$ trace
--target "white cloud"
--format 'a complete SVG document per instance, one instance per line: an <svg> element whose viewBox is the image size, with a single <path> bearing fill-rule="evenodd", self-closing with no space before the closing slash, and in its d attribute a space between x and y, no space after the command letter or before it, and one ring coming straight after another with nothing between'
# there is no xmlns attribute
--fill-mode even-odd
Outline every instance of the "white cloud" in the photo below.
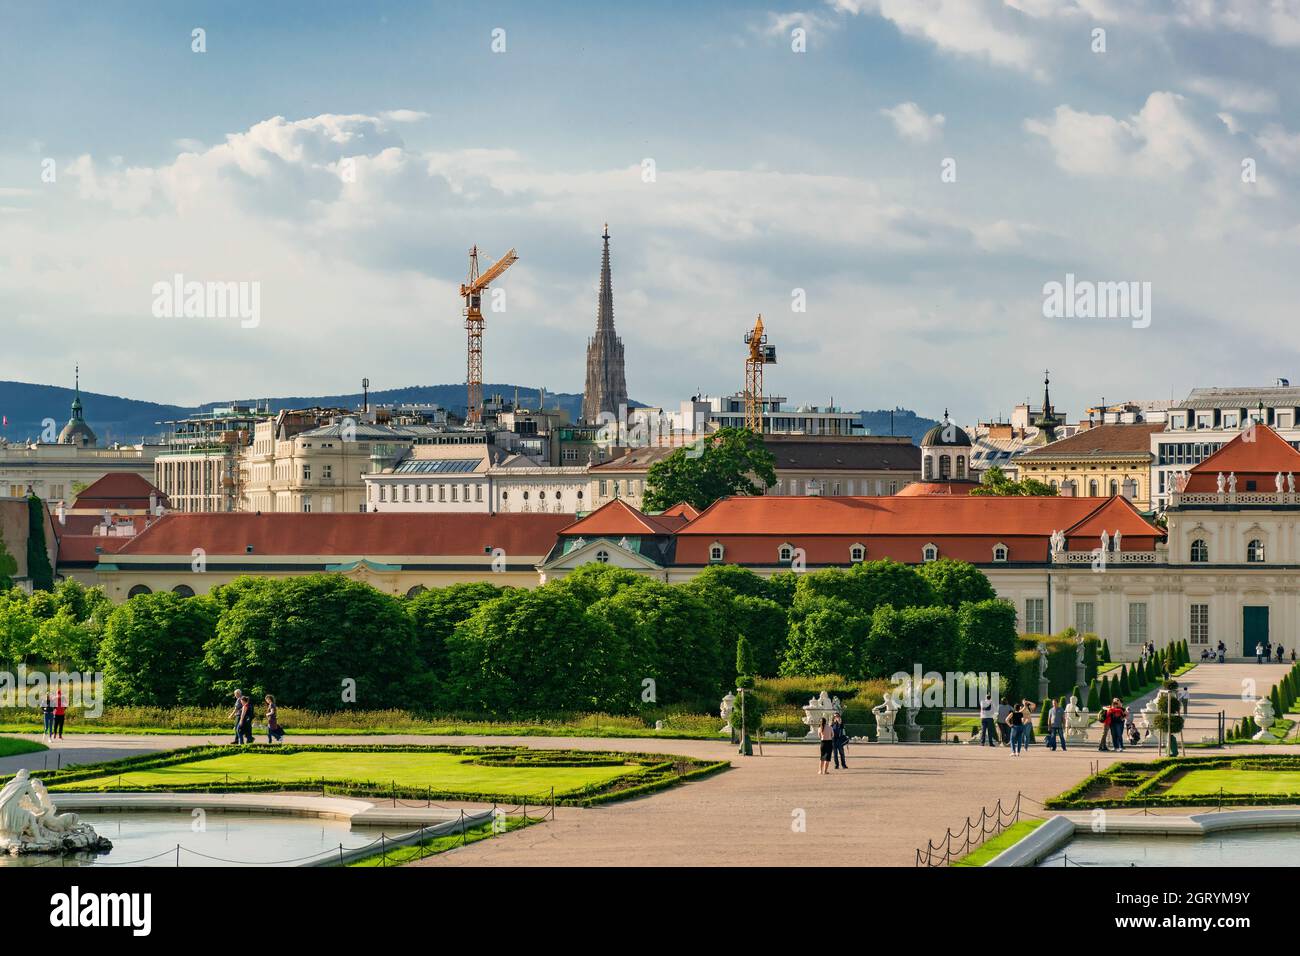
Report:
<svg viewBox="0 0 1300 956"><path fill-rule="evenodd" d="M881 114L889 118L892 122L898 135L909 142L918 143L929 143L941 138L945 120L942 114L927 115L915 102L908 101L891 108L880 110Z"/></svg>
<svg viewBox="0 0 1300 956"><path fill-rule="evenodd" d="M1232 80L1217 77L1199 76L1188 81L1188 87L1191 91L1207 97L1222 109L1248 113L1268 113L1276 111L1278 106L1278 99L1275 91Z"/></svg>
<svg viewBox="0 0 1300 956"><path fill-rule="evenodd" d="M1256 141L1269 157L1284 166L1294 168L1300 165L1300 133L1295 134L1289 133L1278 124L1269 124L1255 137Z"/></svg>
<svg viewBox="0 0 1300 956"><path fill-rule="evenodd" d="M995 64L1029 71L1035 64L1034 43L1024 30L1024 14L997 0L829 0L833 8L843 13L876 15L890 21L905 35L926 40L948 52L986 58Z"/></svg>

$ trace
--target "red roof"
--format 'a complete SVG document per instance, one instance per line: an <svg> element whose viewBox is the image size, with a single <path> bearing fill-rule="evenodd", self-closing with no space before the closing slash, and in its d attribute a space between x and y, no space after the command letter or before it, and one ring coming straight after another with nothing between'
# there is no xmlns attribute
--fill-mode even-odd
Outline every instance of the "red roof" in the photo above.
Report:
<svg viewBox="0 0 1300 956"><path fill-rule="evenodd" d="M1300 453L1270 427L1258 423L1254 428L1243 431L1217 451L1192 468L1184 492L1212 493L1217 491L1217 475L1234 473L1237 478L1237 491L1255 490L1267 493L1275 490L1274 479L1278 472L1300 474ZM1257 481L1257 489L1246 489L1245 480Z"/></svg>
<svg viewBox="0 0 1300 956"><path fill-rule="evenodd" d="M915 481L909 483L896 493L896 496L910 497L927 496L969 496L973 488L978 487L978 482L970 481L937 481L933 482Z"/></svg>
<svg viewBox="0 0 1300 956"><path fill-rule="evenodd" d="M136 510L145 511L150 507L150 494L154 495L156 502L166 507L168 503L167 495L138 473L115 473L105 475L91 484L78 495L72 507L77 510Z"/></svg>
<svg viewBox="0 0 1300 956"><path fill-rule="evenodd" d="M894 497L734 497L721 499L676 534L676 562L685 565L708 563L710 546L716 541L724 546L724 560L730 563L772 565L781 543L804 549L807 564L844 564L852 544L865 545L868 558L888 557L911 563L919 562L924 545L935 544L941 556L982 563L990 562L994 545L1006 544L1011 562L1046 562L1052 531L1065 531L1072 548L1092 548L1103 527L1111 535L1119 529L1124 550L1151 550L1165 532L1146 522L1131 504L1123 498L918 496Z"/></svg>
<svg viewBox="0 0 1300 956"><path fill-rule="evenodd" d="M552 549L558 532L572 522L572 515L531 513L368 513L168 513L123 546L121 555L150 555L189 556L199 547L209 555L382 556L473 556L480 558L501 547L510 558L543 556Z"/></svg>
<svg viewBox="0 0 1300 956"><path fill-rule="evenodd" d="M577 537L667 535L682 524L678 515L671 516L665 521L661 521L658 516L647 515L617 497L592 512L563 528L561 533L566 536Z"/></svg>

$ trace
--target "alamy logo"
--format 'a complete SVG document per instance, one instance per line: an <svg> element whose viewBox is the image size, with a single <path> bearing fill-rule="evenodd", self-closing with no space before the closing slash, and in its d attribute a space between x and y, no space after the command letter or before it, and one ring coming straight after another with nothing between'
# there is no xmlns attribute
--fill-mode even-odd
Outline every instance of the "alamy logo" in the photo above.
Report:
<svg viewBox="0 0 1300 956"><path fill-rule="evenodd" d="M1132 328L1148 328L1151 323L1152 291L1150 281L1095 282L1090 280L1076 280L1074 273L1067 273L1064 283L1053 280L1043 285L1043 314L1045 318L1131 319Z"/></svg>
<svg viewBox="0 0 1300 956"><path fill-rule="evenodd" d="M136 937L148 936L151 931L151 908L152 898L150 893L82 893L77 885L73 885L68 893L56 893L51 896L50 926L64 928L89 927L130 927Z"/></svg>
<svg viewBox="0 0 1300 956"><path fill-rule="evenodd" d="M214 319L239 318L241 328L256 328L260 323L260 281L186 281L183 274L175 274L171 281L159 281L152 286L153 301L152 314L157 318L199 318Z"/></svg>

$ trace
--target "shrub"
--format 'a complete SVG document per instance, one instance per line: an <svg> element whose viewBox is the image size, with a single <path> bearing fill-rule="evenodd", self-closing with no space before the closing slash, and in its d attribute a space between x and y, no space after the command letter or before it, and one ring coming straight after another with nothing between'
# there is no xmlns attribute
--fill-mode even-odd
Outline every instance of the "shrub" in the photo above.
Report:
<svg viewBox="0 0 1300 956"><path fill-rule="evenodd" d="M116 607L108 617L100 650L100 665L104 673L105 703L152 707L169 707L188 704L204 695L205 676L202 667L204 645L212 638L217 625L218 607L209 597L182 598L169 591L138 596Z"/></svg>

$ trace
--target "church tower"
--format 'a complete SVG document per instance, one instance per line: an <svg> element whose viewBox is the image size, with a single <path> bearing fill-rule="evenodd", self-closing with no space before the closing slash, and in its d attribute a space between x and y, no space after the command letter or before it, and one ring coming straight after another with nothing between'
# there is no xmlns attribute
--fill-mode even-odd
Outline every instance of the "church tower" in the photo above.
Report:
<svg viewBox="0 0 1300 956"><path fill-rule="evenodd" d="M620 408L628 402L625 374L623 342L615 333L614 324L608 226L606 223L603 235L603 248L596 333L588 342L586 380L583 398L582 420L591 423L597 422L602 412L618 415Z"/></svg>

